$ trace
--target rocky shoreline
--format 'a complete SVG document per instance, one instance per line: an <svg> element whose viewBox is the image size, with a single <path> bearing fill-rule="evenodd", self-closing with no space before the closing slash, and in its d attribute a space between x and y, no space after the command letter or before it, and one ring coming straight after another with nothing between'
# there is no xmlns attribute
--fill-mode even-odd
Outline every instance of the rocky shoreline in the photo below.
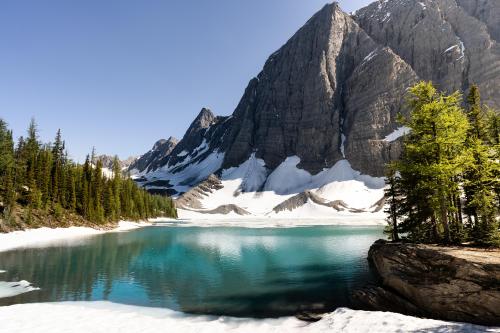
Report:
<svg viewBox="0 0 500 333"><path fill-rule="evenodd" d="M500 326L500 249L492 250L458 247L448 247L395 243L379 240L371 246L368 256L370 263L380 280L379 285L371 286L355 291L352 296L353 303L361 309L396 312L408 315L492 326Z"/></svg>

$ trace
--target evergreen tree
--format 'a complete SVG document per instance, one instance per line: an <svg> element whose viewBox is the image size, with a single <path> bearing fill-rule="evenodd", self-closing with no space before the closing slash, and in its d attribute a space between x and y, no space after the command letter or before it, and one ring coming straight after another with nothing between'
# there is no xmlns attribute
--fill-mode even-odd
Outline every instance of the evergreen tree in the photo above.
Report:
<svg viewBox="0 0 500 333"><path fill-rule="evenodd" d="M103 200L102 196L103 194L103 180L102 167L102 163L99 159L96 165L92 174L91 189L91 197L93 201L94 205L93 209L94 213L94 220L98 222L104 222L104 209L102 205Z"/></svg>
<svg viewBox="0 0 500 333"><path fill-rule="evenodd" d="M473 157L473 162L467 168L464 174L463 186L465 194L466 202L465 212L468 216L469 225L472 230L472 236L474 241L482 245L500 245L500 234L498 230L498 223L496 219L498 212L498 202L496 193L498 190L498 164L496 151L494 145L495 138L488 135L487 115L481 103L479 89L474 84L471 88L467 99L468 107L467 113L471 126L467 136L467 145Z"/></svg>
<svg viewBox="0 0 500 333"><path fill-rule="evenodd" d="M460 105L461 101L458 93L446 95L437 92L431 83L421 82L410 89L409 105L411 109L411 115L403 124L411 129L404 141L404 152L400 161L395 164L401 175L401 189L406 201L398 216L403 219L402 231L408 232L410 238L422 241L442 241L446 243L460 243L463 239L462 227L458 218L456 198L460 196L460 188L456 180L462 175L465 167L471 160L465 145L466 134L469 130L469 123Z"/></svg>
<svg viewBox="0 0 500 333"><path fill-rule="evenodd" d="M394 241L399 241L398 220L399 214L398 210L401 205L401 195L399 179L395 170L393 167L389 167L386 177L386 191L385 189L386 206L385 213L387 214L388 226L386 230L390 238Z"/></svg>
<svg viewBox="0 0 500 333"><path fill-rule="evenodd" d="M14 143L12 137L12 132L8 130L7 125L1 118L0 120L0 200L4 212L4 216L9 217L10 213L14 207L15 201L15 192L14 175L15 171L14 156Z"/></svg>
<svg viewBox="0 0 500 333"><path fill-rule="evenodd" d="M21 136L15 149L11 131L9 131L5 122L0 119L0 201L4 217L14 209L17 203L20 209L23 209L24 222L29 225L33 224L39 210L52 214L58 220L70 212L78 214L87 220L98 223L112 222L121 219L135 219L162 216L172 216L176 214L174 205L171 199L152 195L141 189L130 179L122 177L119 160L115 157L112 177L108 179L103 174L102 160L97 162L95 148L82 166L68 159L64 141L59 129L52 145L39 143L36 123L33 119L30 123L26 139Z"/></svg>
<svg viewBox="0 0 500 333"><path fill-rule="evenodd" d="M121 204L120 200L121 184L121 168L119 160L117 156L115 156L113 162L113 176L112 183L113 197L115 210L116 218L119 218L121 215Z"/></svg>

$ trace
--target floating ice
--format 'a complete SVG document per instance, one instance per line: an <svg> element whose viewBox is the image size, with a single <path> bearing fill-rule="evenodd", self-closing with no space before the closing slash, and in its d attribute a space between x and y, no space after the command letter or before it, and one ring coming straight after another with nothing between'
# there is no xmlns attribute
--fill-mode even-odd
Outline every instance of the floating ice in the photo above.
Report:
<svg viewBox="0 0 500 333"><path fill-rule="evenodd" d="M22 281L14 282L10 282L0 281L0 298L4 298L11 297L24 293L31 292L29 291L39 290L39 288L36 288L32 286L30 282L23 280Z"/></svg>

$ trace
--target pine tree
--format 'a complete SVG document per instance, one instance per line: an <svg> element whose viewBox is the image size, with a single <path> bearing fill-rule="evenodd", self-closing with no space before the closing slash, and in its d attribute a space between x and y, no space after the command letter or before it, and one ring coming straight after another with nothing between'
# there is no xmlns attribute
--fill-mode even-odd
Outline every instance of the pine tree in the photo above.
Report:
<svg viewBox="0 0 500 333"><path fill-rule="evenodd" d="M409 237L414 240L427 241L442 241L446 243L461 243L463 235L455 199L460 196L460 188L456 180L463 172L465 167L471 160L465 145L465 140L469 127L469 123L460 105L461 101L458 93L446 95L437 92L431 83L421 82L410 89L409 105L411 110L410 118L403 123L412 130L404 141L404 152L400 161L395 164L401 175L401 192L405 198L405 202L398 215L403 219L400 231L409 233Z"/></svg>
<svg viewBox="0 0 500 333"><path fill-rule="evenodd" d="M34 119L32 119L29 125L28 131L28 135L26 141L24 149L26 150L27 162L27 182L26 182L28 190L28 200L29 204L32 209L36 209L40 208L41 204L41 193L37 186L37 177L36 173L37 165L38 154L40 149L40 144L38 140L38 131L37 126Z"/></svg>
<svg viewBox="0 0 500 333"><path fill-rule="evenodd" d="M104 222L104 210L102 205L103 199L102 197L103 193L103 183L102 164L101 160L98 160L93 172L92 176L91 187L92 188L91 197L94 203L94 208L93 206L94 214L94 220L98 222Z"/></svg>
<svg viewBox="0 0 500 333"><path fill-rule="evenodd" d="M391 240L395 241L399 241L398 220L399 214L398 210L401 205L401 196L400 185L398 177L394 167L389 167L386 177L386 188L385 193L386 203L386 207L385 213L387 214L388 226L386 230Z"/></svg>
<svg viewBox="0 0 500 333"><path fill-rule="evenodd" d="M76 185L76 168L73 166L69 165L67 168L66 189L67 200L67 204L66 208L73 212L75 212L77 207L77 194Z"/></svg>
<svg viewBox="0 0 500 333"><path fill-rule="evenodd" d="M121 169L119 160L117 156L115 156L113 162L113 176L112 183L113 197L115 210L115 214L116 214L115 218L119 218L121 214L121 203L120 199L121 185Z"/></svg>
<svg viewBox="0 0 500 333"><path fill-rule="evenodd" d="M9 217L15 203L15 193L14 174L15 170L14 157L14 144L12 136L12 132L8 130L7 125L1 118L0 121L0 201L2 204L4 212L4 216Z"/></svg>
<svg viewBox="0 0 500 333"><path fill-rule="evenodd" d="M32 118L29 125L27 133L28 135L25 144L25 148L27 153L28 159L35 159L40 147L40 143L38 139L38 129L35 120Z"/></svg>
<svg viewBox="0 0 500 333"><path fill-rule="evenodd" d="M467 134L467 145L473 157L473 162L467 168L464 174L464 179L463 184L466 200L466 204L465 211L468 216L469 225L472 230L473 240L477 243L483 245L500 245L500 234L496 217L498 213L497 197L498 185L498 167L496 150L492 143L496 140L488 135L487 115L481 103L479 89L473 84L467 99L468 107L467 115L471 124L471 127Z"/></svg>
<svg viewBox="0 0 500 333"><path fill-rule="evenodd" d="M39 143L37 127L34 119L30 123L26 139L21 136L15 149L11 131L8 130L6 123L0 119L0 199L4 213L10 213L17 202L23 211L24 221L31 226L37 221L38 210L43 209L59 220L67 210L79 214L89 221L100 223L117 220L121 218L136 219L176 214L172 199L151 195L141 189L129 178L122 178L119 160L115 157L113 168L113 177L109 179L103 176L102 161L96 161L95 148L82 166L68 159L64 142L59 129L52 145Z"/></svg>

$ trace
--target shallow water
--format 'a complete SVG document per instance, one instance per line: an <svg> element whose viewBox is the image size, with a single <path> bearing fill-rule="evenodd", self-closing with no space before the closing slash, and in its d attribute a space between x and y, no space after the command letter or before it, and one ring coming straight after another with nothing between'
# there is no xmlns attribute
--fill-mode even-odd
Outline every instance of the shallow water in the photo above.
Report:
<svg viewBox="0 0 500 333"><path fill-rule="evenodd" d="M72 244L54 244L44 248L16 250L0 253L0 268L7 271L0 278L7 281L27 280L40 289L13 297L0 299L0 305L32 302L106 300L118 303L167 308L183 312L252 317L272 317L296 314L303 311L329 311L340 306L350 306L348 295L352 290L373 280L366 258L369 246L377 239L383 237L381 227L320 226L293 228L270 228L254 229L234 227L163 227L155 226L122 233L109 233L80 239Z"/></svg>

